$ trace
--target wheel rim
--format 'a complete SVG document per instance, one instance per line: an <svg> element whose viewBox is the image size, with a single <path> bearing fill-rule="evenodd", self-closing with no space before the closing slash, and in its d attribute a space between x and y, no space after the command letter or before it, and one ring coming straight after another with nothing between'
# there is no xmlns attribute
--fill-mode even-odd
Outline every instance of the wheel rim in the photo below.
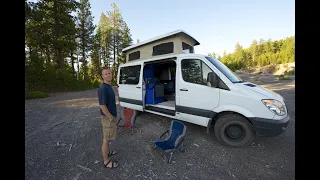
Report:
<svg viewBox="0 0 320 180"><path fill-rule="evenodd" d="M228 139L234 141L238 141L243 139L245 135L245 132L242 126L235 124L230 124L232 125L227 126L225 130L225 134Z"/></svg>

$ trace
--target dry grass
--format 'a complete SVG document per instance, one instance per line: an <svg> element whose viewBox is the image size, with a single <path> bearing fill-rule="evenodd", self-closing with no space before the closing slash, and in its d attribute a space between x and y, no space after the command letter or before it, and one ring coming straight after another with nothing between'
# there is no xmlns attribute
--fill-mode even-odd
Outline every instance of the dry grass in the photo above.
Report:
<svg viewBox="0 0 320 180"><path fill-rule="evenodd" d="M247 73L254 75L259 75L257 74L266 75L271 75L269 74L278 75L294 75L295 73L295 62L291 63L281 64L266 65L268 66L266 66L254 68L247 69L246 72Z"/></svg>

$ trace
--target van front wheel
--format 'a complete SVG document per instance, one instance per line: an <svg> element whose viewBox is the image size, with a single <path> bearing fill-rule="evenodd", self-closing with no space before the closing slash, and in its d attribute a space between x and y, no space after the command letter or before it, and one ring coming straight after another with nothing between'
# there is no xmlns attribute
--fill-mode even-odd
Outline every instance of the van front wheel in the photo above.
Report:
<svg viewBox="0 0 320 180"><path fill-rule="evenodd" d="M215 124L214 129L214 131L215 135L221 144L233 147L244 147L249 145L255 138L255 133L252 125L248 120L241 116L236 114L226 114L219 118Z"/></svg>

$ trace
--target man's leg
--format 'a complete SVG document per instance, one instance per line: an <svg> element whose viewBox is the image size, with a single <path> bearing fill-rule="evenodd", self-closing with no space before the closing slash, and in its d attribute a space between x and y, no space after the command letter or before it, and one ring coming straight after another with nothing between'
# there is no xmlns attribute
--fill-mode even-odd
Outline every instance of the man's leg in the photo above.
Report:
<svg viewBox="0 0 320 180"><path fill-rule="evenodd" d="M102 148L102 152L104 163L105 165L108 161L108 157L109 147L109 143L110 141L105 139L104 137L103 139Z"/></svg>
<svg viewBox="0 0 320 180"><path fill-rule="evenodd" d="M112 168L112 164L114 168L115 167L119 166L117 162L112 162L108 163L109 161L109 155L108 157L109 149L109 145L111 140L115 140L116 136L116 129L115 122L111 122L107 119L104 117L102 117L103 133L103 138L102 149L101 147L103 157L104 165L108 164L107 165L108 168ZM113 153L118 153L114 151Z"/></svg>

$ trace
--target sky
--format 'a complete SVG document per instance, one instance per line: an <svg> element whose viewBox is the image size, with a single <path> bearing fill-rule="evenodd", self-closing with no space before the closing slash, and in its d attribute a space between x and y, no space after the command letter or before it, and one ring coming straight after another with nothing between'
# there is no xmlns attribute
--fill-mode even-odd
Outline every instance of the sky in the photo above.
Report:
<svg viewBox="0 0 320 180"><path fill-rule="evenodd" d="M195 0L113 0L91 0L91 10L94 17L94 24L98 24L101 14L111 10L111 5L114 1L122 13L122 16L130 29L132 35L133 43L136 43L138 39L142 41L173 31L180 29L185 31L200 42L200 45L195 46L195 53L202 54L206 54L214 52L223 55L224 49L227 53L231 53L235 50L235 46L238 41L244 48L249 47L253 40L268 39L274 40L283 39L287 37L295 35L295 1L291 0Z"/></svg>

